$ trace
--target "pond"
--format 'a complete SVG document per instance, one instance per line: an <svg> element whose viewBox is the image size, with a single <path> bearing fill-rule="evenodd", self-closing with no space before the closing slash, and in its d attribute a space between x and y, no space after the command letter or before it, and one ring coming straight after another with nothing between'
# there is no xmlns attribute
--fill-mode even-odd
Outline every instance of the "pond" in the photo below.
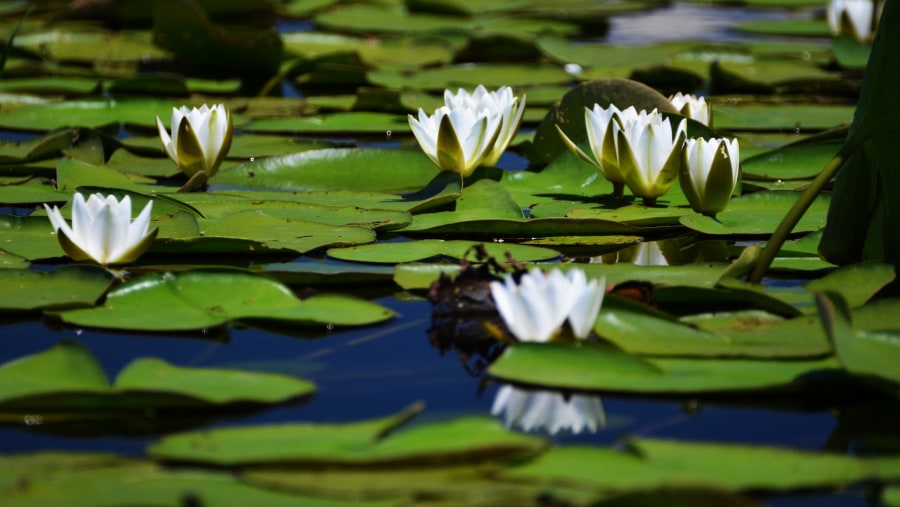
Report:
<svg viewBox="0 0 900 507"><path fill-rule="evenodd" d="M759 286L745 281L755 259L793 204L846 141L872 42L829 32L825 0L749 0L742 4L575 0L492 0L475 5L459 0L88 1L0 2L5 47L0 82L0 313L0 502L4 505L773 505L900 505L898 438L896 299L883 292L894 280L894 266L873 262L838 267L817 256L831 193L817 196ZM666 98L678 92L700 94L712 105L711 124L685 119L685 138L728 137L739 141L743 180L724 210L701 214L678 182L660 196L615 195L615 186L564 144L555 125L591 158L582 118L584 106L654 104L674 123L683 113ZM406 115L440 108L444 89L474 89L479 83L491 90L510 85L524 110L521 127L495 166L442 171L418 146ZM574 316L552 343L529 343L495 310L490 281L534 267L582 272L606 293L587 340L573 339ZM46 217L59 207L64 221L79 213L76 192L130 198L136 215L152 200L149 228L159 231L142 255L107 269L79 256ZM156 125L171 132L172 107L223 104L234 127L224 162L189 179L166 153Z"/></svg>

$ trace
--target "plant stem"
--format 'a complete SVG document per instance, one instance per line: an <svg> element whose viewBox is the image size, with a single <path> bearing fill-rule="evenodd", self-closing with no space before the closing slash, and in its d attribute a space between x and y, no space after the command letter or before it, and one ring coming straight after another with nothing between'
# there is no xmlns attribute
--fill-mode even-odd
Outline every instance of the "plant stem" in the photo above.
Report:
<svg viewBox="0 0 900 507"><path fill-rule="evenodd" d="M760 254L748 279L750 283L759 284L786 240L803 215L824 187L834 176L846 157L857 143L847 142L816 177L809 186L801 195L775 231Z"/></svg>

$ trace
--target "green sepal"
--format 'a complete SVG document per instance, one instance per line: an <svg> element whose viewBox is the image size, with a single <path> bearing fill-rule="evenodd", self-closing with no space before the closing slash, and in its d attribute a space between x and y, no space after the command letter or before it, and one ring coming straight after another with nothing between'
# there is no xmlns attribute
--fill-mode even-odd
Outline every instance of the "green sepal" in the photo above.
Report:
<svg viewBox="0 0 900 507"><path fill-rule="evenodd" d="M620 172L626 184L635 196L642 197L651 197L650 190L646 185L643 175L639 173L636 160L627 137L624 131L618 130L616 135L618 166Z"/></svg>
<svg viewBox="0 0 900 507"><path fill-rule="evenodd" d="M619 159L616 148L616 144L614 136L608 134L616 131L613 124L614 121L621 127L620 120L616 114L613 114L607 127L607 131L602 142L600 163L601 169L606 179L614 183L625 183L623 172L619 166Z"/></svg>
<svg viewBox="0 0 900 507"><path fill-rule="evenodd" d="M439 127L436 143L438 164L441 169L456 172L464 176L468 176L465 172L465 156L449 116L448 114L442 117Z"/></svg>
<svg viewBox="0 0 900 507"><path fill-rule="evenodd" d="M190 177L199 171L205 169L205 161L203 149L197 136L186 116L183 116L178 126L178 140L175 147L179 167L183 173Z"/></svg>
<svg viewBox="0 0 900 507"><path fill-rule="evenodd" d="M564 143L568 149L581 159L600 169L600 166L594 158L589 156L568 137L558 125L555 126Z"/></svg>
<svg viewBox="0 0 900 507"><path fill-rule="evenodd" d="M67 236L60 230L56 232L58 241L65 254L73 260L77 262L86 261L95 261L92 256L87 253L78 246Z"/></svg>
<svg viewBox="0 0 900 507"><path fill-rule="evenodd" d="M159 230L159 228L155 228L137 244L123 254L121 259L112 264L128 264L135 261L148 250L156 238Z"/></svg>
<svg viewBox="0 0 900 507"><path fill-rule="evenodd" d="M694 208L700 212L707 215L712 215L725 209L729 201L734 190L734 177L732 173L732 166L729 152L724 141L720 141L718 146L716 152L704 190L704 197L703 210Z"/></svg>

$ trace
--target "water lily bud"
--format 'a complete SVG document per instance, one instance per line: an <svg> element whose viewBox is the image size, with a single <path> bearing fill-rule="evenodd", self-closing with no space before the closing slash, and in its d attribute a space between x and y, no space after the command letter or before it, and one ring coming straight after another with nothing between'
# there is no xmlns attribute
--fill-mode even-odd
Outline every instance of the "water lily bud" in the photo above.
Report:
<svg viewBox="0 0 900 507"><path fill-rule="evenodd" d="M826 13L827 20L831 34L835 36L844 34L852 36L862 42L871 41L878 26L881 11L882 3L877 6L875 0L831 0L828 5Z"/></svg>
<svg viewBox="0 0 900 507"><path fill-rule="evenodd" d="M207 177L214 176L229 150L232 140L232 119L229 111L221 104L209 107L205 104L199 108L189 109L185 106L173 109L171 121L171 137L157 115L157 124L161 141L169 156L188 177L192 177L200 171L204 171Z"/></svg>
<svg viewBox="0 0 900 507"><path fill-rule="evenodd" d="M518 341L547 342L560 331L561 326L568 320L574 336L582 340L589 336L601 307L605 291L605 279L588 281L582 270L571 269L566 276L556 268L547 275L537 267L522 276L517 285L512 275L507 275L503 282L491 282L491 291L496 306L507 327Z"/></svg>
<svg viewBox="0 0 900 507"><path fill-rule="evenodd" d="M64 219L58 207L51 208L45 204L49 219L55 230L61 246L67 255L77 261L92 260L102 265L123 264L133 262L149 248L158 233L158 228L148 233L152 201L148 202L136 219L132 222L130 197L126 196L120 201L113 195L92 194L86 202L82 193L75 193L73 200L71 227Z"/></svg>
<svg viewBox="0 0 900 507"><path fill-rule="evenodd" d="M682 164L682 154L686 131L686 119L682 119L673 130L669 119L654 111L647 115L646 121L640 119L621 128L617 123L612 124L616 152L619 168L625 178L625 182L635 196L642 197L646 204L654 204L657 198L665 194L677 178Z"/></svg>
<svg viewBox="0 0 900 507"><path fill-rule="evenodd" d="M680 185L694 211L711 216L725 209L740 178L740 169L739 148L737 139L690 139L685 142L684 161L679 177Z"/></svg>
<svg viewBox="0 0 900 507"><path fill-rule="evenodd" d="M668 98L673 105L682 115L704 124L704 125L711 126L712 115L711 110L704 97L697 97L692 95L679 92Z"/></svg>

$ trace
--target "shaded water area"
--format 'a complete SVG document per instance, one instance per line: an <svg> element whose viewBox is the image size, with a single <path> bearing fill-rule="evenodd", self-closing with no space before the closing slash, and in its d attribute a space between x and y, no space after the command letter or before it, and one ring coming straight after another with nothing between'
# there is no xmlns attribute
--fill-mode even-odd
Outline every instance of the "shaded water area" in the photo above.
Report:
<svg viewBox="0 0 900 507"><path fill-rule="evenodd" d="M319 232L264 235L258 231L276 223L233 220L217 231L203 227L234 212L201 196L156 206L153 223L162 229L156 245L128 270L132 281L166 272L248 273L281 283L306 302L314 294L347 295L389 309L393 315L363 323L280 319L271 312L183 330L122 331L123 324L89 325L67 304L4 308L0 365L72 342L89 351L110 382L137 358L157 358L180 367L275 374L312 381L316 389L280 401L193 406L192 395L174 402L145 387L118 394L112 405L63 388L19 399L11 385L40 386L41 371L0 377L0 473L0 496L15 505L66 505L66 493L83 505L126 505L97 501L106 486L128 499L130 475L162 484L137 500L159 499L161 505L281 505L601 505L624 492L623 505L668 505L678 499L697 505L848 506L895 505L884 492L896 480L897 400L884 385L845 371L837 360L804 283L825 280L836 268L814 254L828 200L817 201L758 295L724 274L746 248L765 240L801 189L836 151L843 134L821 133L851 120L865 59L833 50L822 1L775 2L757 8L701 3L575 2L502 2L482 13L465 2L293 2L279 3L274 18L286 48L277 78L253 86L287 97L257 98L218 62L205 68L177 43L158 56L144 15L85 13L90 22L56 19L61 31L112 33L125 25L150 62L91 65L75 43L33 41L55 25L39 7L22 26L0 85L9 93L0 104L0 137L13 158L15 141L41 142L54 127L84 127L66 147L41 160L4 161L4 186L43 180L35 201L0 196L7 217L43 218L42 201L64 205L76 188L118 189L142 196L173 192L186 180L165 156L155 136L154 118L183 103L226 102L235 114L236 135L231 154L207 188L208 195L248 192L240 207L281 200L269 190L316 197L304 205L341 207L342 227L368 228L374 239L301 242ZM614 285L636 280L652 283L659 313L609 295L594 335L621 355L660 362L664 369L714 387L621 387L633 373L623 367L590 388L560 373L557 385L547 363L496 371L491 366L514 341L484 334L484 320L499 326L496 314L434 314L427 289L442 269L455 274L460 262L450 248L406 260L403 252L430 239L485 241L498 248L517 243L551 252L522 249L519 255L551 267L576 265ZM545 157L538 139L548 108L577 83L609 77L639 79L667 95L677 90L705 94L713 105L719 136L732 131L741 141L745 196L715 220L692 212L678 185L654 207L629 197L609 205L610 185L566 149ZM480 82L466 68L529 94L523 127L494 174L483 168L466 181L438 175L409 134L405 113L439 106L441 89ZM201 438L180 448L171 436L183 431L319 422L307 454L254 462L252 434L229 463L191 453L206 445ZM602 402L603 416L593 431L526 431L491 408L503 386ZM121 482L84 474L89 492L40 480L48 462L15 460L42 451L114 454L140 462L123 465ZM624 467L621 492L616 487L619 464L575 456L567 466L546 464L555 450L605 449L653 460L656 442L721 443L724 450L694 449L671 452L665 471ZM48 273L70 264L52 238L9 232L3 267ZM894 276L877 265L823 282L824 288L842 290L856 311ZM466 197L511 202L531 218L559 219L560 232L496 224L510 215L495 202L467 209L472 215L456 217ZM83 101L112 99L121 105L138 96L134 111L110 110L125 128L84 116ZM323 149L359 149L362 161L318 166L291 156ZM218 498L203 486L168 486L169 474L185 471L228 482ZM3 34L12 34L24 3L0 1ZM126 82L128 77L162 69L195 81ZM183 220L186 206L207 211L193 231L211 241L194 244ZM346 424L390 417L364 438L345 429ZM389 445L409 428L436 429L428 438ZM478 44L509 44L508 52L478 60ZM217 285L202 286L211 301L238 297ZM200 3L227 27L242 17ZM70 103L80 110L26 113L29 108ZM483 17L495 25L426 28ZM402 154L390 167L371 168L387 151ZM54 472L71 481L93 464ZM697 331L718 333L716 343L692 342ZM813 139L811 148L777 151L800 139ZM259 212L294 221L278 204ZM728 360L743 362L720 389L713 379L730 377ZM398 246L378 252L351 249L364 244ZM395 43L400 59L372 47ZM30 70L37 64L64 62L56 69ZM103 276L87 268L76 275L94 280ZM596 220L593 230L574 223L577 218ZM335 443L317 456L317 439ZM480 440L464 424L497 438ZM65 375L54 370L46 382L64 382ZM3 227L34 230L9 218ZM878 319L861 309L854 322ZM7 290L31 283L7 278ZM581 16L607 28L586 29ZM147 91L184 86L172 95ZM115 306L100 298L86 308ZM120 173L100 176L93 165ZM98 162L89 149L108 150ZM26 97L48 100L30 107ZM159 322L171 318L154 307ZM216 396L217 384L200 393Z"/></svg>

